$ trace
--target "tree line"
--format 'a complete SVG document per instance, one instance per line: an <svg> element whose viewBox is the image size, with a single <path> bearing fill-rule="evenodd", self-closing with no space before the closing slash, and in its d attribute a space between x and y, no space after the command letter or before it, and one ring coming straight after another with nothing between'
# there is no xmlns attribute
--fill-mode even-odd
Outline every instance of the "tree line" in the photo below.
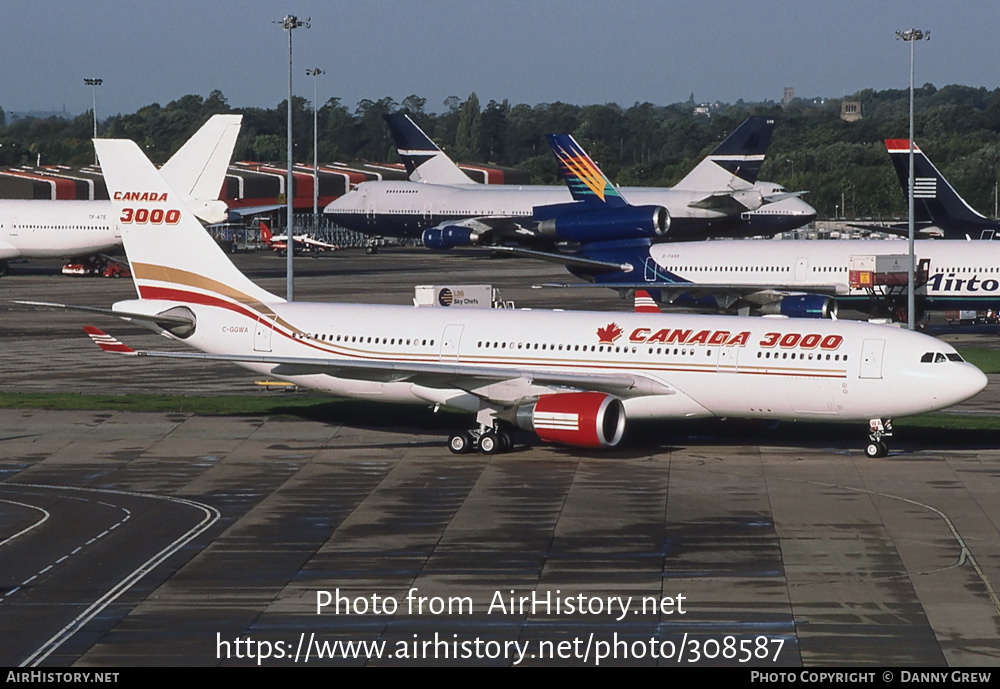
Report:
<svg viewBox="0 0 1000 689"><path fill-rule="evenodd" d="M455 161L515 167L528 171L534 183L560 184L553 156L544 137L548 133L572 133L617 185L668 186L675 183L749 115L774 116L777 126L760 178L782 184L791 191L808 190L807 200L823 217L884 218L905 216L906 204L882 140L908 137L909 90L865 90L843 99L862 103L862 120L848 123L840 118L841 99L793 100L785 106L771 101L713 105L710 116L696 115L694 99L666 106L640 103L624 108L616 104L575 105L559 102L530 105L491 100L483 107L475 93L462 100L454 96L445 100L439 112L429 112L426 99L415 95L402 99L361 100L352 110L334 97L317 110L320 162L364 160L395 163L398 158L382 114L406 111ZM1000 90L953 85L938 89L929 83L915 90L915 140L965 199L979 211L992 216L1000 170ZM244 120L234 159L284 163L286 155L286 101L272 109L232 107L219 90L205 98L190 94L163 106L151 103L134 113L114 115L99 123L99 136L132 138L155 162L162 163L213 113L242 113ZM93 162L91 111L74 118L27 118L7 120L0 109L0 165L81 165ZM305 98L292 97L295 161L312 162L313 110Z"/></svg>

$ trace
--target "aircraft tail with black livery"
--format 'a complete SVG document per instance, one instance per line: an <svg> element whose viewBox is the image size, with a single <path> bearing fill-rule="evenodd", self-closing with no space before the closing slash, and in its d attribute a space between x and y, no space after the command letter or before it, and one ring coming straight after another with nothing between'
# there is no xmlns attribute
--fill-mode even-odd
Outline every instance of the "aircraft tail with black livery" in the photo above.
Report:
<svg viewBox="0 0 1000 689"><path fill-rule="evenodd" d="M755 185L775 128L775 118L763 116L750 116L673 188L677 190L687 190L696 191L745 187Z"/></svg>
<svg viewBox="0 0 1000 689"><path fill-rule="evenodd" d="M470 185L476 183L452 161L413 121L406 113L389 113L384 117L408 173L410 181L450 185Z"/></svg>

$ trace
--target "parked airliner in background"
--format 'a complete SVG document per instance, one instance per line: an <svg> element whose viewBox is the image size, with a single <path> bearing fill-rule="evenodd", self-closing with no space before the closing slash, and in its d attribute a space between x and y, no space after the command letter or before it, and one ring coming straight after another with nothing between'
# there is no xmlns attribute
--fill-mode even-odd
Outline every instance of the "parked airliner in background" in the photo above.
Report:
<svg viewBox="0 0 1000 689"><path fill-rule="evenodd" d="M865 453L881 457L887 450L883 438L891 428L890 417L927 412L962 401L983 389L987 378L946 344L919 333L866 323L650 313L645 307L637 313L423 308L400 306L288 302L256 286L229 261L132 141L97 140L96 145L123 229L124 243L139 298L115 303L109 313L185 342L199 352L136 351L93 327L87 331L103 350L131 356L226 361L297 384L348 397L448 407L477 414L477 428L450 436L450 451L495 453L511 447L510 428L533 430L542 440L580 447L614 446L621 440L627 419L726 417L868 422L872 433Z"/></svg>
<svg viewBox="0 0 1000 689"><path fill-rule="evenodd" d="M914 143L914 221L916 238L975 239L993 240L1000 231L1000 220L987 218L975 210L963 199L923 152ZM908 203L909 175L909 139L886 139L885 143L896 172L904 198ZM851 223L852 227L886 232L908 237L908 226L905 222L887 226Z"/></svg>
<svg viewBox="0 0 1000 689"><path fill-rule="evenodd" d="M30 200L1 200L0 205L0 275L8 273L8 261L20 258L66 258L95 255L114 249L122 244L120 229L115 222L115 216L110 201ZM185 199L194 214L209 225L227 220L227 205L219 199L242 120L242 115L214 115L162 166L161 173Z"/></svg>
<svg viewBox="0 0 1000 689"><path fill-rule="evenodd" d="M339 250L339 246L322 241L304 233L293 236L294 248L294 254L309 253L315 255L322 252ZM261 241L269 248L284 255L287 250L287 234L273 235L271 231L263 221L259 221L259 227L261 235Z"/></svg>
<svg viewBox="0 0 1000 689"><path fill-rule="evenodd" d="M866 313L887 315L882 307L904 306L907 242L899 240L739 240L729 241L652 244L642 241L624 242L614 247L594 245L583 247L577 255L591 262L566 265L571 272L598 285L626 291L645 288L660 302L698 308L721 309L743 314L779 314L798 317L836 317L838 306ZM921 241L915 245L917 265L928 274L926 285L917 290L917 303L924 310L942 311L959 309L1000 310L1000 244L968 241ZM880 284L876 272L860 270L867 257L882 257L883 271L891 284Z"/></svg>
<svg viewBox="0 0 1000 689"><path fill-rule="evenodd" d="M459 246L509 244L546 244L563 239L549 237L540 227L572 199L564 187L555 186L482 185L473 183L412 121L400 114L391 129L404 140L396 142L404 161L412 168L411 181L376 181L363 183L327 206L323 212L339 225L371 235L420 238L431 248L444 249ZM750 236L774 234L805 225L817 216L813 208L778 184L756 181L774 125L772 118L750 117L673 188L629 187L618 190L634 205L665 208L670 225L657 225L656 235L667 241L698 239L713 236ZM607 240L615 239L615 227L608 227Z"/></svg>

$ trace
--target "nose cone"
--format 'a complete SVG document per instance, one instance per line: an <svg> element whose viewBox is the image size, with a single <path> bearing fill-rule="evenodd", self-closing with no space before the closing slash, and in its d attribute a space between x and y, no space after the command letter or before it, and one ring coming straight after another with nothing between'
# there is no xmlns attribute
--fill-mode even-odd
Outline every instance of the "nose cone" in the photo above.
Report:
<svg viewBox="0 0 1000 689"><path fill-rule="evenodd" d="M799 198L791 198L778 202L778 206L790 215L796 216L803 220L807 223L813 221L817 216L817 211L809 204Z"/></svg>
<svg viewBox="0 0 1000 689"><path fill-rule="evenodd" d="M961 363L956 365L940 364L929 364L929 370L934 373L933 380L926 380L922 388L927 391L932 391L932 398L935 409L942 409L965 401L982 391L988 383L988 378L981 370L969 363Z"/></svg>
<svg viewBox="0 0 1000 689"><path fill-rule="evenodd" d="M953 381L952 379L949 386L954 391L955 399L951 404L957 403L973 397L984 389L988 383L988 377L979 369L973 365L966 363L957 371Z"/></svg>

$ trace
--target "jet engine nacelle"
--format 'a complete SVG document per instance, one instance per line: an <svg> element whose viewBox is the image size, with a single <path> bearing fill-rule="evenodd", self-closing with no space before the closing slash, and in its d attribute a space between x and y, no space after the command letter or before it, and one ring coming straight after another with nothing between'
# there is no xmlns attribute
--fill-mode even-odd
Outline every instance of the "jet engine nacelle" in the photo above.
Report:
<svg viewBox="0 0 1000 689"><path fill-rule="evenodd" d="M827 318L836 319L838 311L838 306L836 300L828 296L816 294L804 294L800 295L790 295L783 298L778 302L761 306L761 313L767 315L780 315L801 318Z"/></svg>
<svg viewBox="0 0 1000 689"><path fill-rule="evenodd" d="M668 232L670 224L670 214L663 206L632 206L610 209L571 212L540 221L536 227L539 234L550 239L579 242L589 242L662 236Z"/></svg>
<svg viewBox="0 0 1000 689"><path fill-rule="evenodd" d="M432 249L445 250L460 246L469 246L474 244L475 242L473 237L474 233L471 229L459 226L446 226L442 228L430 228L423 231L422 238L424 246Z"/></svg>
<svg viewBox="0 0 1000 689"><path fill-rule="evenodd" d="M518 407L515 413L515 423L520 428L533 431L544 441L579 447L594 448L615 446L621 439L624 432L626 418L622 401L605 393L591 392L542 395L535 403Z"/></svg>

